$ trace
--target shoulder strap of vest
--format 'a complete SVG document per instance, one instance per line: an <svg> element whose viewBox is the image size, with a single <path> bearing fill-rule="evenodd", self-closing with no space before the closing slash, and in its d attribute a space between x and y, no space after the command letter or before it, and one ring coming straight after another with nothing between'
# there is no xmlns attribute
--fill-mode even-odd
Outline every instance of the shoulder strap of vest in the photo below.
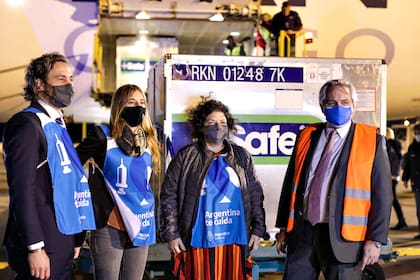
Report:
<svg viewBox="0 0 420 280"><path fill-rule="evenodd" d="M322 123L315 123L313 124L309 124L301 131L301 135L307 136L306 135L306 134L310 134L310 133L318 128L322 125L324 124Z"/></svg>
<svg viewBox="0 0 420 280"><path fill-rule="evenodd" d="M102 129L106 137L110 137L111 136L110 129L108 125L100 125L99 127Z"/></svg>
<svg viewBox="0 0 420 280"><path fill-rule="evenodd" d="M369 125L361 123L357 123L355 124L359 129L363 129L367 133L376 133L376 135L379 131L379 128L374 126Z"/></svg>
<svg viewBox="0 0 420 280"><path fill-rule="evenodd" d="M298 146L298 151L305 146L306 146L306 149L304 151L305 156L307 151L307 150L309 147L309 145L306 145L309 143L312 132L318 129L324 123L313 123L315 124L310 124L308 125L300 132L299 137L297 141L296 146Z"/></svg>
<svg viewBox="0 0 420 280"><path fill-rule="evenodd" d="M21 112L25 112L38 113L43 113L41 110L32 106L26 108Z"/></svg>

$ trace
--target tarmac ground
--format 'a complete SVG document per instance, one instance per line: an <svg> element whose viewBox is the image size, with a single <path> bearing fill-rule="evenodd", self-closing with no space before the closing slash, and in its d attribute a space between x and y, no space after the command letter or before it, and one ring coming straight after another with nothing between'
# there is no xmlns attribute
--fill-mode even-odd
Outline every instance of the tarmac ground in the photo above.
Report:
<svg viewBox="0 0 420 280"><path fill-rule="evenodd" d="M404 230L389 230L389 237L392 242L392 251L393 251L399 254L396 258L388 261L381 261L381 265L385 273L386 279L399 280L420 279L420 241L413 238L419 234L419 227L416 214L416 208L414 194L410 189L405 189L401 182L397 187L397 195L403 210L406 221L408 225L408 229ZM395 211L392 209L391 226L395 225L397 222Z"/></svg>

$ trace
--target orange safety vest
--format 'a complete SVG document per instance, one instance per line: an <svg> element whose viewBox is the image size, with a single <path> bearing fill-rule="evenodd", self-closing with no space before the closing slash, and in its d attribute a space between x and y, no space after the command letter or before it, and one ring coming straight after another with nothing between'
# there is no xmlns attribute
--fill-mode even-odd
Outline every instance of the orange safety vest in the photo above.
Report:
<svg viewBox="0 0 420 280"><path fill-rule="evenodd" d="M355 124L354 136L350 153L346 177L345 192L343 207L343 215L341 233L342 237L349 241L360 241L364 240L367 228L368 219L371 203L371 175L376 148L376 142L377 128L363 124ZM295 173L294 172L289 216L286 230L289 232L293 229L294 221L294 206L296 198L296 193L304 161L310 146L311 134L321 124L312 124L303 129L296 144Z"/></svg>

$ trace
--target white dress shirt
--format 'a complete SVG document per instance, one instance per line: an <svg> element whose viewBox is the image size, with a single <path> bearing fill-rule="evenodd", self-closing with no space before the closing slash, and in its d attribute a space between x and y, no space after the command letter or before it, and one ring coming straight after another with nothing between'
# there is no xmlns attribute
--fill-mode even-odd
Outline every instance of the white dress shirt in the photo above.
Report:
<svg viewBox="0 0 420 280"><path fill-rule="evenodd" d="M39 99L38 102L47 112L51 119L55 120L54 121L58 118L62 119L62 126L65 127L66 127L65 125L63 113L59 110L56 109L49 104Z"/></svg>
<svg viewBox="0 0 420 280"><path fill-rule="evenodd" d="M350 129L351 124L351 120L340 127L335 128L336 130L334 148L333 146L331 161L327 170L326 169L327 175L326 173L325 179L322 185L322 189L320 197L321 202L320 206L321 216L321 222L327 222L327 196L329 192L329 187L332 173L343 148L346 137ZM316 168L321 157L322 152L326 143L328 133L334 128L328 126L321 134L314 153L310 167L308 176L307 181L307 186L311 184ZM309 187L307 187L304 195L305 215L306 218L308 199Z"/></svg>

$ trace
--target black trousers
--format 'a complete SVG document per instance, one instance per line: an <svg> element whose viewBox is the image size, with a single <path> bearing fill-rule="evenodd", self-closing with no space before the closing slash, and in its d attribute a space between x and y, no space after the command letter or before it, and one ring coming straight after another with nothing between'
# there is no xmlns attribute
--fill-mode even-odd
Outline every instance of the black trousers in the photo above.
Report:
<svg viewBox="0 0 420 280"><path fill-rule="evenodd" d="M415 188L414 190L416 206L416 212L418 223L418 230L420 234L420 190L419 188Z"/></svg>
<svg viewBox="0 0 420 280"><path fill-rule="evenodd" d="M286 267L283 279L290 280L317 280L321 272L322 272L326 280L334 280L338 279L343 280L348 280L361 279L361 265L357 263L340 263L335 257L330 242L328 224L324 223L313 226L305 220L304 231L301 239L297 244L296 249L292 252L288 252L286 260Z"/></svg>
<svg viewBox="0 0 420 280"><path fill-rule="evenodd" d="M398 182L398 181L393 179L392 182L393 201L392 204L398 219L398 224L406 224L406 222L403 213L402 208L398 200L397 196L396 189Z"/></svg>

